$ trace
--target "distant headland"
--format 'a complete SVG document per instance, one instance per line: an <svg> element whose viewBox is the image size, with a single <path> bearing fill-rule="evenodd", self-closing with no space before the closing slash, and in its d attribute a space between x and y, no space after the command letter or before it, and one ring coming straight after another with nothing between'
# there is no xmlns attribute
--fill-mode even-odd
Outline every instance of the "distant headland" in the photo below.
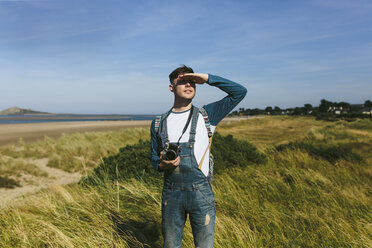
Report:
<svg viewBox="0 0 372 248"><path fill-rule="evenodd" d="M2 111L0 111L0 115L19 115L36 114L53 114L51 113L38 111L29 109L25 109L17 107L11 107Z"/></svg>
<svg viewBox="0 0 372 248"><path fill-rule="evenodd" d="M132 120L136 121L145 120L151 120L155 118L155 115L133 115L111 114L110 115L104 114L83 114L53 113L38 111L30 109L24 109L17 107L11 107L0 112L0 124L11 124L32 123L55 122L59 122L98 121L117 121Z"/></svg>

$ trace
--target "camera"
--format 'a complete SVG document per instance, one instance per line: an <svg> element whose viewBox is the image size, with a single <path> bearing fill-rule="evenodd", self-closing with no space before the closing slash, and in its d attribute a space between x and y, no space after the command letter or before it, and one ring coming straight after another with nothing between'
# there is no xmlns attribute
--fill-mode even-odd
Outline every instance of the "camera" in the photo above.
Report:
<svg viewBox="0 0 372 248"><path fill-rule="evenodd" d="M167 143L165 146L163 155L163 159L166 160L170 161L175 159L179 156L180 150L180 146L171 143Z"/></svg>

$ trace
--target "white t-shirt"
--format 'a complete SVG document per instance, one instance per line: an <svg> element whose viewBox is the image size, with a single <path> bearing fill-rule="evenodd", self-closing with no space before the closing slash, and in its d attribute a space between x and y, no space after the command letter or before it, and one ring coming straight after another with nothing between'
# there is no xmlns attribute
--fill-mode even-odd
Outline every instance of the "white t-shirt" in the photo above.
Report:
<svg viewBox="0 0 372 248"><path fill-rule="evenodd" d="M183 112L171 112L166 120L167 124L168 138L170 143L176 143L181 135L188 118L190 110ZM209 143L208 132L206 127L205 122L201 113L199 113L198 122L197 122L194 148L194 152L197 163L199 164L205 151L207 148ZM209 170L209 149L205 156L201 170L205 176L208 176ZM180 141L181 143L190 141L189 140L192 120L187 128ZM213 133L216 127L211 125L211 130Z"/></svg>

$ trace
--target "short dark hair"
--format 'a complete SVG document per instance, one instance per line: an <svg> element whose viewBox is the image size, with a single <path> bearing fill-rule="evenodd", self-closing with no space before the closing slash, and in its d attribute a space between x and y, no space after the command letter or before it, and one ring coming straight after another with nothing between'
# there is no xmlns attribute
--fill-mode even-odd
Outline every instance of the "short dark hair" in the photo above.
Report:
<svg viewBox="0 0 372 248"><path fill-rule="evenodd" d="M182 66L177 68L170 73L169 75L169 79L172 84L174 82L172 81L178 77L178 75L186 73L194 73L193 69L190 67L185 66L187 65L182 65Z"/></svg>

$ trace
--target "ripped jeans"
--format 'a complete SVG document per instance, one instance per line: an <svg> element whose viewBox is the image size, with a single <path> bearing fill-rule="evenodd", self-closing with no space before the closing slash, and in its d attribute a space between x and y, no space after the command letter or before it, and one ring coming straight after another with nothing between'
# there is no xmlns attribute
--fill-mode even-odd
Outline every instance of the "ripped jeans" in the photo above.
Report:
<svg viewBox="0 0 372 248"><path fill-rule="evenodd" d="M193 235L194 239L195 247L206 248L210 248L214 246L214 233L215 219L214 196L210 185L207 180L202 180L192 183L179 183L165 182L162 194L162 231L164 239L164 248L174 248L181 247L182 243L184 226L186 221L187 215L189 215Z"/></svg>

